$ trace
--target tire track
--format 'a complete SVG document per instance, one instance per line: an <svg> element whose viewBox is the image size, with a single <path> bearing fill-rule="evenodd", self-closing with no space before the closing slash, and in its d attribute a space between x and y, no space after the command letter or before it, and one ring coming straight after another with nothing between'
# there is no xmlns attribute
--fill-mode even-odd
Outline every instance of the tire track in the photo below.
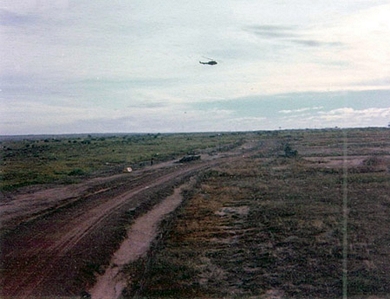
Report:
<svg viewBox="0 0 390 299"><path fill-rule="evenodd" d="M64 207L47 217L17 228L10 238L2 241L2 289L1 294L2 298L13 297L21 298L39 297L45 294L58 295L69 295L73 290L66 290L61 294L51 294L51 289L55 286L50 286L55 280L54 276L58 275L66 277L66 273L59 273L62 264L67 263L75 254L82 255L84 250L77 248L84 239L104 228L105 224L109 223L110 219L125 211L130 206L136 207L142 204L138 197L148 193L152 189L158 189L179 179L209 167L207 163L188 165L168 169L162 176L162 171L151 172L138 180L136 179L128 186L122 185L119 193L108 199L104 191L91 196L85 204L82 203L78 206ZM68 279L75 279L71 275ZM86 253L91 250L87 248ZM77 273L76 269L72 272Z"/></svg>
<svg viewBox="0 0 390 299"><path fill-rule="evenodd" d="M109 266L106 270L104 274L98 277L97 282L90 291L93 299L103 299L108 298L115 299L120 297L124 288L127 286L128 282L126 275L122 272L124 267L131 262L135 261L148 252L151 243L156 237L158 229L158 225L165 216L176 209L183 200L181 193L182 189L194 185L194 180L175 188L174 193L155 206L144 215L138 218L130 228L127 233L126 239L122 242L120 247L113 255Z"/></svg>

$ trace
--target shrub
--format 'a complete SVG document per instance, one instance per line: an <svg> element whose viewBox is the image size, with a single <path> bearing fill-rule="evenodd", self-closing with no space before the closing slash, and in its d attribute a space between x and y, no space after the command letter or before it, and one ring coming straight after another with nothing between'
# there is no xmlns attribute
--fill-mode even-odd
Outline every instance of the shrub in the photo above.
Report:
<svg viewBox="0 0 390 299"><path fill-rule="evenodd" d="M72 170L68 173L68 175L73 176L83 175L85 174L84 170L80 169L81 168L77 168Z"/></svg>
<svg viewBox="0 0 390 299"><path fill-rule="evenodd" d="M293 150L289 144L286 144L284 148L285 156L288 157L296 157L298 153L297 150Z"/></svg>

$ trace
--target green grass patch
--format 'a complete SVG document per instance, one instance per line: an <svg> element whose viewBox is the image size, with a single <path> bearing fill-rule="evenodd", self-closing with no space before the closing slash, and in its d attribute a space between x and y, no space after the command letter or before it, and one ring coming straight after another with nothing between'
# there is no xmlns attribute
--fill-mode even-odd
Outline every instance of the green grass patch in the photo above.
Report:
<svg viewBox="0 0 390 299"><path fill-rule="evenodd" d="M197 152L208 149L218 151L226 150L230 147L240 145L247 133L231 133L217 134L195 133L193 134L151 134L129 135L109 135L101 137L91 135L80 137L61 137L36 139L8 140L2 141L1 161L2 159L0 188L4 190L11 190L23 186L48 183L66 183L73 182L75 177L95 175L107 173L118 173L125 167L136 165L142 162L146 166L153 159L155 163L179 158L188 153Z"/></svg>

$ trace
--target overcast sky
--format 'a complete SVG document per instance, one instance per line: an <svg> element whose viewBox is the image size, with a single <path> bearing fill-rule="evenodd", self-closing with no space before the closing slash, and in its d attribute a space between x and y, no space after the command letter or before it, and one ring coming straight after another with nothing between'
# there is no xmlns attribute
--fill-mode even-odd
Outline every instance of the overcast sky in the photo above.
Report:
<svg viewBox="0 0 390 299"><path fill-rule="evenodd" d="M302 128L387 126L390 120L390 1L376 0L182 0L94 0L1 0L0 5L0 105L0 134L86 133L103 132L162 132L225 131ZM210 57L219 63L213 66L199 64Z"/></svg>

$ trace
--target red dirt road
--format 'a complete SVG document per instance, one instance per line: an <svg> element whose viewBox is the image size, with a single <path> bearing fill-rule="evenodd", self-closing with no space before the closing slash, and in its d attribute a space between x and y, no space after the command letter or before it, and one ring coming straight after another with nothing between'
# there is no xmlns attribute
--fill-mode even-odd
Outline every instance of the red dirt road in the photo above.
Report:
<svg viewBox="0 0 390 299"><path fill-rule="evenodd" d="M53 296L79 296L81 291L89 288L95 274L102 271L102 265L107 265L112 254L118 247L128 226L135 217L155 204L172 190L173 186L186 180L191 176L218 163L209 161L182 165L173 165L163 168L155 167L147 170L105 178L95 179L76 185L52 188L31 193L15 195L13 199L2 203L0 207L2 216L1 239L1 298L39 298Z"/></svg>

